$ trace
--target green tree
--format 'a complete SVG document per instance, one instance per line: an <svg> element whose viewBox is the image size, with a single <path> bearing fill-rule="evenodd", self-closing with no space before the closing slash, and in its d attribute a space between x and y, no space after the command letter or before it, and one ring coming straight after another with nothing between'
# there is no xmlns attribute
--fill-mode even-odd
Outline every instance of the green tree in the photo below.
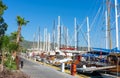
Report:
<svg viewBox="0 0 120 78"><path fill-rule="evenodd" d="M2 16L4 12L7 8L7 6L3 4L4 3L0 0L0 38L1 41L1 38L5 33L5 32L7 29L7 25L4 21L3 17ZM0 50L0 54L2 54L1 45L2 47L2 43L0 40Z"/></svg>
<svg viewBox="0 0 120 78"><path fill-rule="evenodd" d="M7 6L3 4L4 3L0 0L0 37L4 35L6 30L7 30L7 26L8 26L4 21L3 17L1 16L5 13L4 12L7 8Z"/></svg>
<svg viewBox="0 0 120 78"><path fill-rule="evenodd" d="M10 69L16 69L16 63L14 59L15 59L14 54L14 52L18 50L19 47L17 43L16 42L12 42L11 39L8 47L8 51L9 51L7 54L7 59L5 63L5 66Z"/></svg>
<svg viewBox="0 0 120 78"><path fill-rule="evenodd" d="M4 21L3 17L1 16L5 13L4 12L7 8L8 7L4 4L3 4L2 0L0 0L0 59L2 60L2 64L3 62L3 55L2 57L3 53L2 51L3 49L2 48L4 43L1 41L4 39L1 39L4 35L6 30L7 30L7 26L8 26ZM3 69L2 67L1 72Z"/></svg>
<svg viewBox="0 0 120 78"><path fill-rule="evenodd" d="M13 59L13 55L14 51L17 51L19 46L18 45L16 42L11 40L11 36L12 38L11 34L10 36L4 35L6 36L2 36L0 40L0 42L2 42L1 46L2 52L2 65L5 65L6 67L12 69L10 68L14 69L12 68L16 69L15 60Z"/></svg>
<svg viewBox="0 0 120 78"><path fill-rule="evenodd" d="M15 42L16 42L17 36L17 31L13 32L12 32L10 36L10 41ZM23 36L20 35L20 39L19 39L21 43L24 39Z"/></svg>
<svg viewBox="0 0 120 78"><path fill-rule="evenodd" d="M22 46L17 43L16 42L17 36L17 32L15 31L16 32L12 32L10 36L10 42L14 43L14 44L18 46L19 47L14 50L15 51L20 51L21 47ZM24 39L23 36L20 35L20 39L19 39L21 43ZM17 44L15 44L15 43L16 43ZM13 44L13 46L14 46L14 45Z"/></svg>

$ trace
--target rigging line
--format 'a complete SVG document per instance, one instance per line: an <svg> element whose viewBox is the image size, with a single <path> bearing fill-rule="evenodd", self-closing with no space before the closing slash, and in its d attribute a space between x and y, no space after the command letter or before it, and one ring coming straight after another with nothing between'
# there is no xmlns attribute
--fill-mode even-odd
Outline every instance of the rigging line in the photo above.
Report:
<svg viewBox="0 0 120 78"><path fill-rule="evenodd" d="M64 25L63 20L64 19L60 18L61 22L61 42L63 42L63 45L65 40L64 33L64 27L68 27Z"/></svg>
<svg viewBox="0 0 120 78"><path fill-rule="evenodd" d="M98 0L94 0L96 1L92 1L91 5L88 10L87 15L91 15L91 14L95 13L95 8L94 7L98 5Z"/></svg>
<svg viewBox="0 0 120 78"><path fill-rule="evenodd" d="M97 23L99 24L97 24L99 27L100 28L96 27L101 30L101 28L105 25L103 25L105 21L106 20L102 20L104 19L103 15L104 17L104 11L103 9L101 16L100 14L99 19Z"/></svg>
<svg viewBox="0 0 120 78"><path fill-rule="evenodd" d="M91 37L91 39L95 37L97 38L100 37L99 39L101 38L100 36L101 36L100 29L102 27L96 28L96 31L95 32L97 32L96 34L94 33L94 37ZM104 24L101 22L102 17L101 16L99 20L100 22L99 21L97 25L101 25L101 24ZM94 39L93 40L91 40L91 43L94 43L94 45L96 45L96 41ZM90 45L93 46L93 44ZM103 13L102 14L103 15ZM98 33L99 32L99 33ZM103 33L102 33L103 34ZM92 36L93 36L93 35Z"/></svg>
<svg viewBox="0 0 120 78"><path fill-rule="evenodd" d="M82 31L81 29L84 23L83 23L79 26L78 24L79 28L81 25L81 28L79 29L82 34L82 35L88 45L87 39L85 35Z"/></svg>
<svg viewBox="0 0 120 78"><path fill-rule="evenodd" d="M73 41L73 36L72 39L69 40L70 45L71 45ZM70 36L69 35L69 37L70 37Z"/></svg>
<svg viewBox="0 0 120 78"><path fill-rule="evenodd" d="M115 22L115 18L114 15L115 15L112 9L111 18L112 19L114 19L110 21L112 21L111 28L111 29L115 28L115 24L114 26Z"/></svg>
<svg viewBox="0 0 120 78"><path fill-rule="evenodd" d="M111 27L111 30L115 30L116 27ZM115 25L115 21L110 25L113 26Z"/></svg>
<svg viewBox="0 0 120 78"><path fill-rule="evenodd" d="M74 42L73 38L73 34L71 39L69 39L69 40L70 46L72 43L73 42ZM69 34L69 38L71 37Z"/></svg>
<svg viewBox="0 0 120 78"><path fill-rule="evenodd" d="M94 22L95 24L96 19L100 12L102 7L100 6L96 15L93 20L91 25L89 26L91 26L90 31L92 29Z"/></svg>
<svg viewBox="0 0 120 78"><path fill-rule="evenodd" d="M85 35L80 28L80 31L82 35L85 40L85 41L88 45L87 39ZM78 26L79 26L79 25L78 24Z"/></svg>
<svg viewBox="0 0 120 78"><path fill-rule="evenodd" d="M101 19L104 19L100 21L105 22L104 18L105 20L105 9L103 5L102 14L100 15L101 17ZM102 22L101 24L103 24Z"/></svg>
<svg viewBox="0 0 120 78"><path fill-rule="evenodd" d="M66 32L64 31L68 28L65 26L63 26L63 31L62 29L63 33L62 32L61 36L63 39L62 40L64 45L66 41Z"/></svg>
<svg viewBox="0 0 120 78"><path fill-rule="evenodd" d="M102 28L100 27L101 25L103 25L103 21L102 19L104 15L104 10L105 8L103 7L103 9L101 15L99 14L99 16L98 17L100 17L96 25L100 25L100 26L97 27L97 26L95 26L94 30L95 29L96 36L98 36L98 33L96 33L97 32L100 31L100 28ZM94 38L95 37L95 34L94 37L91 37ZM93 41L91 41L92 43ZM102 21L101 20L102 20ZM97 30L96 29L97 29ZM94 32L94 31L93 31ZM96 37L97 38L97 37Z"/></svg>
<svg viewBox="0 0 120 78"><path fill-rule="evenodd" d="M95 43L97 41L94 41L101 38L101 36L100 38L101 34L104 34L102 33L101 33L99 29L95 30L95 33L92 33L95 35L91 35L94 37L91 37L91 43L94 43L94 44L90 46L94 46L98 44L99 43ZM96 38L97 38L98 39L96 39Z"/></svg>
<svg viewBox="0 0 120 78"><path fill-rule="evenodd" d="M80 31L82 27L86 21L86 18L85 18L82 23L79 27L77 31L78 33L79 29ZM72 36L72 39L71 37L70 42L74 41L73 38L74 40L74 36Z"/></svg>
<svg viewBox="0 0 120 78"><path fill-rule="evenodd" d="M100 35L105 33L102 32L104 31L100 32L99 34L95 34L94 37L91 37L95 39L91 40L91 43L95 42L93 43L95 44L91 46L94 46L98 44L101 44L97 41L95 40L100 40L104 38L104 35ZM103 41L104 41L104 40L103 39Z"/></svg>
<svg viewBox="0 0 120 78"><path fill-rule="evenodd" d="M81 25L78 25L79 27L77 31L78 33L79 29L80 31L82 27L86 21L86 18L85 18L82 23Z"/></svg>
<svg viewBox="0 0 120 78"><path fill-rule="evenodd" d="M92 43L97 41L94 41L101 38L100 36L103 36L100 34L104 34L100 32L102 31L99 29L102 27L98 28L94 31L96 32L91 34L95 34L91 36L94 36L90 38L92 39L91 42ZM93 44L96 45L96 43ZM97 38L98 39L96 39L96 38Z"/></svg>
<svg viewBox="0 0 120 78"><path fill-rule="evenodd" d="M93 23L94 25L96 18L97 20L98 15L100 15L101 9L102 9L102 12L101 16L103 16L104 12L104 8L105 10L104 6L103 9L101 8L103 7L101 6L98 11L95 18L94 19L94 20L91 25L92 25L91 28L93 27ZM98 24L97 25L101 24L99 25L101 25L102 21L100 20L104 17L102 17L98 16L100 17L99 20ZM99 29L95 27L95 29L98 29L94 32L98 32L99 30ZM91 41L91 43L96 41L93 41L95 40ZM97 33L96 34L97 36ZM94 38L94 37L93 36L93 38Z"/></svg>
<svg viewBox="0 0 120 78"><path fill-rule="evenodd" d="M114 21L115 19L115 14L114 10L111 9L111 14L110 12L111 16L111 21Z"/></svg>
<svg viewBox="0 0 120 78"><path fill-rule="evenodd" d="M101 20L100 14L96 16L96 17L94 18L99 20L97 21L94 20L94 25L96 21L96 25L99 25L100 21L101 23L100 18ZM93 28L93 22L91 26L92 30L93 30L96 29L94 30L98 29L99 31L99 26L95 26L94 29ZM103 14L104 13L101 14L102 16Z"/></svg>

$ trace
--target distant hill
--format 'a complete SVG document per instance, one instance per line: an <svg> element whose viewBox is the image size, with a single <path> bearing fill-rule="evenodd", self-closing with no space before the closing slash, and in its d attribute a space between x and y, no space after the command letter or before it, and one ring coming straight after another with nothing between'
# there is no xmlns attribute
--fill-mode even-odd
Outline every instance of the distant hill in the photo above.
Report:
<svg viewBox="0 0 120 78"><path fill-rule="evenodd" d="M32 48L33 46L33 42L31 41L24 40L24 41L20 43L22 47L23 46L25 48Z"/></svg>
<svg viewBox="0 0 120 78"><path fill-rule="evenodd" d="M24 41L20 43L22 47L27 48L25 49L32 48L33 48L33 42L31 41L24 40ZM37 47L37 42L34 42L34 47ZM42 44L43 44L43 42L39 43Z"/></svg>
<svg viewBox="0 0 120 78"><path fill-rule="evenodd" d="M21 46L22 46L27 49L29 48L33 48L33 42L31 41L23 40L25 41L21 42ZM82 46L78 47L78 50L81 50L84 51L82 50L86 51L87 49L87 47L83 47ZM34 42L34 46L37 47L37 42ZM51 44L51 48L53 48L53 44ZM43 42L40 43L43 45ZM73 47L75 46L71 46L69 47ZM57 46L57 44L54 45Z"/></svg>

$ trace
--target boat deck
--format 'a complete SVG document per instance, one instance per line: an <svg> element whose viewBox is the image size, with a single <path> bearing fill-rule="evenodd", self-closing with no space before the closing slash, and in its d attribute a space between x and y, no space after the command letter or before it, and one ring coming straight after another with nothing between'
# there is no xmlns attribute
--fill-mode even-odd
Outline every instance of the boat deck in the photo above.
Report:
<svg viewBox="0 0 120 78"><path fill-rule="evenodd" d="M77 68L77 71L87 72L92 71L94 71L106 69L115 68L117 66L106 66L104 67L91 67L81 68Z"/></svg>

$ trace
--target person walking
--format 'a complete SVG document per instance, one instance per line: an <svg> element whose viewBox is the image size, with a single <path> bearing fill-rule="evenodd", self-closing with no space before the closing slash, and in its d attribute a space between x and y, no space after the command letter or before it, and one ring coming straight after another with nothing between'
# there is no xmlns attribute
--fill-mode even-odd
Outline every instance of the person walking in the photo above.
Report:
<svg viewBox="0 0 120 78"><path fill-rule="evenodd" d="M21 59L21 68L23 68L23 61Z"/></svg>

